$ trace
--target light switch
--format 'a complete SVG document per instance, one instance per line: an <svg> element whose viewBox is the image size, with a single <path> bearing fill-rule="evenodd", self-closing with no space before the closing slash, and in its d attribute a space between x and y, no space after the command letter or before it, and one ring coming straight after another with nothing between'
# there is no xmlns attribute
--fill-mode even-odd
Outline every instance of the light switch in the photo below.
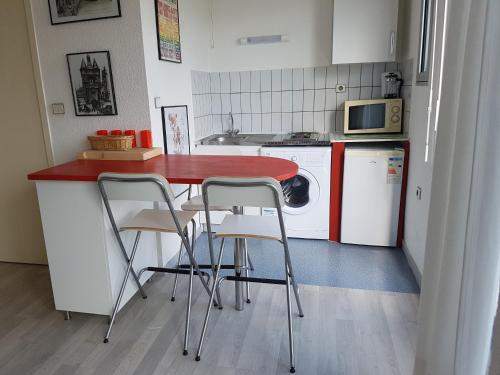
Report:
<svg viewBox="0 0 500 375"><path fill-rule="evenodd" d="M154 97L154 104L156 109L162 108L161 107L161 98L159 97Z"/></svg>
<svg viewBox="0 0 500 375"><path fill-rule="evenodd" d="M65 112L64 103L53 103L52 106L52 113L55 115L60 115L65 114Z"/></svg>

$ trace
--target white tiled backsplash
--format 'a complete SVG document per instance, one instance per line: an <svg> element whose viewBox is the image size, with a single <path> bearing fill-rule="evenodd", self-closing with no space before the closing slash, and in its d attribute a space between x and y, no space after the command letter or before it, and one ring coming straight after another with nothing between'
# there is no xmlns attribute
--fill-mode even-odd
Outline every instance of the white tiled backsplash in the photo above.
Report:
<svg viewBox="0 0 500 375"><path fill-rule="evenodd" d="M192 71L193 108L196 134L196 140L217 133L223 133L230 128L229 112L233 113L235 129L239 129L243 133L286 133L292 131L307 131L330 132L343 130L343 104L345 100L381 98L381 74L386 71L401 70L404 81L401 93L405 104L405 133L408 125L411 96L412 59L402 63L387 63L336 65L325 67L237 72L216 72L212 73ZM335 89L336 84L345 84L346 91L338 94Z"/></svg>

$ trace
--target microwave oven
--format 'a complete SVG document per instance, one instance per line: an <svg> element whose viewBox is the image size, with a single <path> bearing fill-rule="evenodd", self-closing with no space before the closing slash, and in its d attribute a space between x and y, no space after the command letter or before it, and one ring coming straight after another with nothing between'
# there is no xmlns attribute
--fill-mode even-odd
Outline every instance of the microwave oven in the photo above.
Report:
<svg viewBox="0 0 500 375"><path fill-rule="evenodd" d="M370 100L357 100L345 101L344 108L344 134L360 134L383 133L402 133L402 99L372 99Z"/></svg>

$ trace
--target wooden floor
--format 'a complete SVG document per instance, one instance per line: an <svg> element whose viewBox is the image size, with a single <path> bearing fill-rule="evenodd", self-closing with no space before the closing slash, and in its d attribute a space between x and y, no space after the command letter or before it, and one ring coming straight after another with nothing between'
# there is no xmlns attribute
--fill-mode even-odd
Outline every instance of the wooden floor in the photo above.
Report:
<svg viewBox="0 0 500 375"><path fill-rule="evenodd" d="M134 298L118 316L109 344L101 343L106 327L107 318L74 313L72 321L64 321L61 312L54 311L48 269L42 266L0 264L0 374L26 375L71 374L128 374L181 375L188 374L247 375L288 374L288 351L285 291L284 286L256 285L252 287L252 303L242 313L233 310L234 290L230 282L225 283L223 296L226 307L221 311L214 309L201 362L194 362L195 350L208 297L195 285L196 302L193 308L190 352L187 357L182 356L183 322L186 298L185 294L187 283L185 279L179 285L177 302L169 302L172 276L155 276L152 283L147 284L148 300ZM411 374L415 350L418 295L312 286L300 286L305 313L305 318L294 317L297 374L365 374L370 375Z"/></svg>

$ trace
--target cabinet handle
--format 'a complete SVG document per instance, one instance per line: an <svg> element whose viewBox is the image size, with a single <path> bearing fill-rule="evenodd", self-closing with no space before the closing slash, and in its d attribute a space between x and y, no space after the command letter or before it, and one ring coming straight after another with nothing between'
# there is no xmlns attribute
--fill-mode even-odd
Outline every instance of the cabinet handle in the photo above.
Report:
<svg viewBox="0 0 500 375"><path fill-rule="evenodd" d="M395 33L393 30L390 35L390 55L392 56L394 55L395 43Z"/></svg>

